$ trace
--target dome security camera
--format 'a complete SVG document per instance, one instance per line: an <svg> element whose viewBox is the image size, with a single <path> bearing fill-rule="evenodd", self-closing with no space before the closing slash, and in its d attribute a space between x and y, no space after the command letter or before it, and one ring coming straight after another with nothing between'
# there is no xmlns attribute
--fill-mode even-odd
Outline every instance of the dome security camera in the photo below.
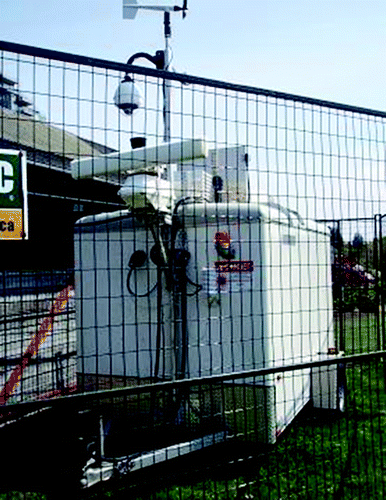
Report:
<svg viewBox="0 0 386 500"><path fill-rule="evenodd" d="M127 115L132 115L132 113L142 105L142 96L138 89L135 85L132 79L127 74L119 85L115 93L114 97L114 101L115 105Z"/></svg>

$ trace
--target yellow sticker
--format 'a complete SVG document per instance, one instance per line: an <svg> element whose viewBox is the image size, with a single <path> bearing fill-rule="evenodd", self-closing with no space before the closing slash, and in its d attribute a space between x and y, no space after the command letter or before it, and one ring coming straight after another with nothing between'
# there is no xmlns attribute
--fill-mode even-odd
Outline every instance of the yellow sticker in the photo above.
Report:
<svg viewBox="0 0 386 500"><path fill-rule="evenodd" d="M23 209L0 209L0 239L8 239L19 240L24 238L23 230Z"/></svg>

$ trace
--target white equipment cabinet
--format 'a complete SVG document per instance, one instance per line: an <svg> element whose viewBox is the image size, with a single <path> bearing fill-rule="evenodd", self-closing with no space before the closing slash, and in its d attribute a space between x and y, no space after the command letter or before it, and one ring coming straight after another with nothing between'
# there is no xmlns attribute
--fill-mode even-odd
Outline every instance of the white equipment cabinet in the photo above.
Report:
<svg viewBox="0 0 386 500"><path fill-rule="evenodd" d="M180 213L185 233L186 247L192 257L187 268L190 281L201 284L201 290L188 300L188 336L189 340L187 376L196 377L297 364L327 358L328 349L334 346L331 272L330 259L330 235L325 226L314 222L305 222L294 212L272 203L220 203L214 204L190 204L181 208ZM226 405L230 415L235 407L240 416L238 425L240 433L249 432L260 440L274 442L277 437L312 397L310 368L246 380L230 385L225 393ZM336 379L336 369L328 374ZM329 409L336 403L329 400Z"/></svg>
<svg viewBox="0 0 386 500"><path fill-rule="evenodd" d="M82 218L76 225L75 238L78 341L78 374L86 389L102 388L109 381L117 385L150 381L156 377L163 380L185 377L191 378L283 366L327 358L328 349L334 347L330 250L330 235L324 225L302 220L296 213L273 203L182 203L177 211L178 229L170 242L174 252L185 251L184 290L179 289L179 309L185 317L179 318L179 330L175 328L175 298L155 263L153 233L126 211ZM218 410L225 414L229 433L271 443L275 440L312 397L311 380L319 378L307 368L225 383ZM145 260L134 268L129 264L134 252ZM336 365L328 373L329 381L336 385ZM337 401L318 397L334 409Z"/></svg>
<svg viewBox="0 0 386 500"><path fill-rule="evenodd" d="M134 252L145 252L148 257L154 244L151 233L136 219L127 210L86 217L77 222L75 228L75 271L76 311L78 330L78 374L82 388L89 390L99 389L113 385L123 385L140 380L148 381L152 378L156 365L156 340L160 321L162 322L163 336L171 321L168 316L170 296L163 294L162 317L157 306L157 286L158 275L157 266L148 258L143 266L133 269L129 277L130 259ZM160 370L166 379L172 377L170 335L164 335L163 351L159 358ZM129 294L128 285L134 294Z"/></svg>

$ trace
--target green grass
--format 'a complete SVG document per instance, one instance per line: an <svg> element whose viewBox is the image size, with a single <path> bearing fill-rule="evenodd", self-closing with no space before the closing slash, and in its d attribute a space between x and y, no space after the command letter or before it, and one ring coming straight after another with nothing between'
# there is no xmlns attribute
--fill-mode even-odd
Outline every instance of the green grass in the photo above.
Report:
<svg viewBox="0 0 386 500"><path fill-rule="evenodd" d="M197 473L184 480L168 480L167 486L136 496L137 500L148 498L177 500L200 499L279 499L283 500L320 498L333 500L346 498L355 499L378 500L386 497L386 416L385 367L382 359L369 362L347 366L347 407L344 415L334 415L329 411L311 409L301 414L273 447L260 453L258 444L234 466L226 467L223 457L218 454L218 467L209 468L212 474L196 464ZM377 315L345 315L344 328L347 355L381 349L382 343ZM219 472L224 466L227 471L225 476Z"/></svg>
<svg viewBox="0 0 386 500"><path fill-rule="evenodd" d="M304 500L321 498L329 500L350 499L378 500L386 497L386 415L385 368L384 361L379 359L359 364L349 364L346 369L347 383L347 408L344 414L334 414L325 410L306 409L301 413L273 446L264 448L257 444L242 446L227 452L225 448L214 449L211 454L196 454L187 461L169 462L160 469L145 469L140 476L129 475L127 479L114 485L106 484L94 494L90 491L88 496L94 498L174 500L256 499L289 500ZM347 354L378 350L380 346L379 324L376 315L364 315L352 314L344 317L344 331ZM17 493L12 496L0 495L0 500L46 498L42 496L21 496Z"/></svg>
<svg viewBox="0 0 386 500"><path fill-rule="evenodd" d="M336 335L338 336L341 329L343 330L344 342L343 349L347 355L354 354L363 353L380 350L384 348L384 344L382 324L382 319L379 313L373 314L365 314L357 312L343 314L342 319L336 321Z"/></svg>
<svg viewBox="0 0 386 500"><path fill-rule="evenodd" d="M8 493L0 494L0 499L3 500L46 500L46 495L34 492L6 492Z"/></svg>
<svg viewBox="0 0 386 500"><path fill-rule="evenodd" d="M210 475L209 471L196 465L198 471L187 479L173 482L169 477L167 486L136 496L137 500L148 498L163 500L214 499L307 499L320 498L333 500L342 498L376 500L386 498L386 436L382 434L386 426L386 410L382 363L376 362L363 366L352 366L347 369L349 394L347 412L342 416L333 416L328 412L312 410L303 412L275 446L258 454L258 444L249 456L245 456L232 466L227 466L219 453L217 466L211 466L212 477L200 478ZM226 474L221 474L222 467L226 467Z"/></svg>

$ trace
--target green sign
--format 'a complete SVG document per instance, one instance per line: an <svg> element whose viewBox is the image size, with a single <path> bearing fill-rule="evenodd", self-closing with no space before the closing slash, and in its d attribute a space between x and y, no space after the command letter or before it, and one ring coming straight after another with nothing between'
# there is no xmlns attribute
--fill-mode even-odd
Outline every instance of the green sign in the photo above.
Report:
<svg viewBox="0 0 386 500"><path fill-rule="evenodd" d="M18 151L0 149L0 239L27 239L27 197L26 174L26 160L25 153Z"/></svg>

